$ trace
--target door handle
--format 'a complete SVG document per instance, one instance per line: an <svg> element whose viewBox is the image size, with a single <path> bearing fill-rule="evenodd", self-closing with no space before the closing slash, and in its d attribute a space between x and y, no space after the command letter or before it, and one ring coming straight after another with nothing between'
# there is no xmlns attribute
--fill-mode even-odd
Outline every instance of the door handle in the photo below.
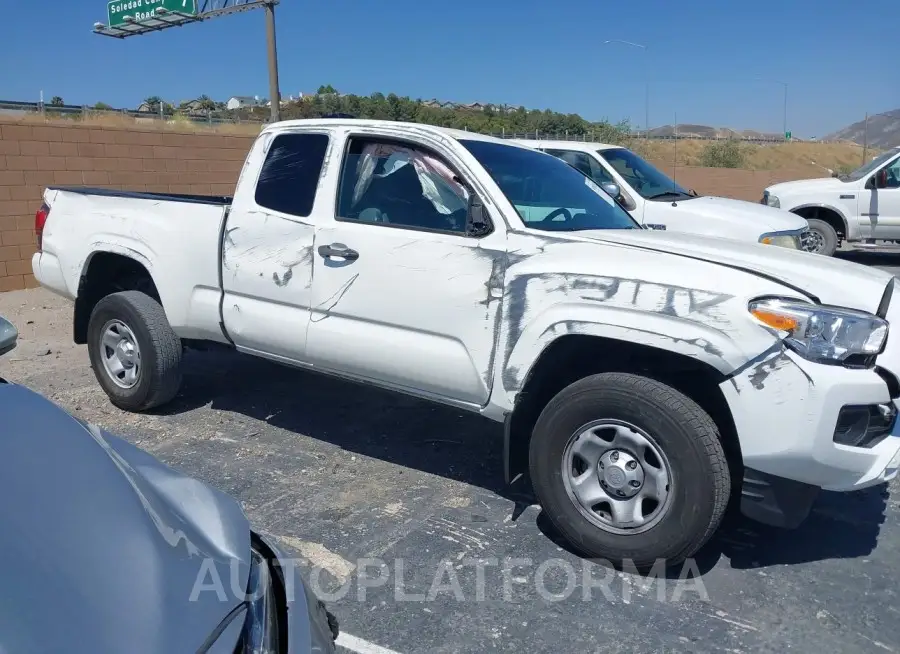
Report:
<svg viewBox="0 0 900 654"><path fill-rule="evenodd" d="M322 245L318 247L318 254L324 258L336 257L341 258L349 261L353 261L359 259L359 254L356 250L352 249L341 243L333 243L329 245Z"/></svg>

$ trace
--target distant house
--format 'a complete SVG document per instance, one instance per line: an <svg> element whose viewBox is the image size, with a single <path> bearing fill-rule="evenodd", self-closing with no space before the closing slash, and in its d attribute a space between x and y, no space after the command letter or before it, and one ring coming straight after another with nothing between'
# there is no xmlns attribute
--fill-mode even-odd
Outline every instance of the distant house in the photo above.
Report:
<svg viewBox="0 0 900 654"><path fill-rule="evenodd" d="M482 103L478 102L471 103L460 105L461 108L477 111L484 111L486 105Z"/></svg>
<svg viewBox="0 0 900 654"><path fill-rule="evenodd" d="M179 110L190 115L204 114L206 113L206 109L200 100L193 100L182 103L179 107Z"/></svg>
<svg viewBox="0 0 900 654"><path fill-rule="evenodd" d="M262 99L258 96L234 96L229 99L226 104L226 109L231 110L259 107L267 106L267 101Z"/></svg>
<svg viewBox="0 0 900 654"><path fill-rule="evenodd" d="M142 102L137 109L138 112L156 112L159 108L152 106L146 102Z"/></svg>
<svg viewBox="0 0 900 654"><path fill-rule="evenodd" d="M422 101L422 105L429 108L442 108L444 104L436 99L431 99L423 102Z"/></svg>

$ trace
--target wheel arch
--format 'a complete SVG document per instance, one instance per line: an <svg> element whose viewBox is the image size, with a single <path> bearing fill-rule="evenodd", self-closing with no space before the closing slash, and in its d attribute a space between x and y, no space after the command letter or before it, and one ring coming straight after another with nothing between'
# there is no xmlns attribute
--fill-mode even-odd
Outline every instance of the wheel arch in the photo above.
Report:
<svg viewBox="0 0 900 654"><path fill-rule="evenodd" d="M528 474L528 451L533 428L544 407L562 389L580 379L601 372L622 372L642 375L669 385L688 396L708 412L718 427L734 478L742 479L742 455L735 425L730 409L719 385L728 379L731 370L717 368L708 360L654 345L597 335L571 333L557 337L544 348L530 368L514 401L512 410L506 414L504 425L504 472L507 483Z"/></svg>
<svg viewBox="0 0 900 654"><path fill-rule="evenodd" d="M162 305L160 294L150 270L149 262L146 257L135 251L122 252L111 249L93 251L85 261L80 275L74 310L73 329L73 339L76 344L86 344L88 325L93 309L102 298L116 292L134 290L143 292Z"/></svg>
<svg viewBox="0 0 900 654"><path fill-rule="evenodd" d="M837 208L831 205L819 203L809 203L799 205L788 210L806 219L819 219L831 225L835 230L840 238L846 239L854 237L850 232L850 224L845 214Z"/></svg>

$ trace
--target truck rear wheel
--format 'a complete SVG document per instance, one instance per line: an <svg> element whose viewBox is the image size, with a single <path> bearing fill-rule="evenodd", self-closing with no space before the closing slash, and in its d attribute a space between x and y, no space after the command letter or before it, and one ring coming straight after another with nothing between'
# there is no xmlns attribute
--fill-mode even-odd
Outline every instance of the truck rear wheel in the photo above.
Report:
<svg viewBox="0 0 900 654"><path fill-rule="evenodd" d="M181 381L181 366L182 348L181 341L172 329L160 304L146 294L136 291L126 291L108 295L97 303L92 312L88 327L88 347L91 364L99 383L114 405L127 411L140 412L165 404L177 394Z"/></svg>
<svg viewBox="0 0 900 654"><path fill-rule="evenodd" d="M598 557L615 564L646 568L663 559L666 565L676 565L692 555L716 532L730 495L730 473L716 424L700 406L673 388L649 378L623 373L604 373L587 377L567 387L549 402L536 422L530 446L530 471L534 489L549 518L570 544L590 557Z"/></svg>

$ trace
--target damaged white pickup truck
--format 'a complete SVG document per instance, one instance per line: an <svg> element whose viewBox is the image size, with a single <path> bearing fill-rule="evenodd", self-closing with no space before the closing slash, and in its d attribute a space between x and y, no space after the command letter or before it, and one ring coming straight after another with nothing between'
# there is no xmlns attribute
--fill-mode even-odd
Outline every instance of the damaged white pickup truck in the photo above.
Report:
<svg viewBox="0 0 900 654"><path fill-rule="evenodd" d="M546 513L570 542L588 555L643 566L690 557L714 533L731 498L751 517L788 528L805 518L819 488L846 492L883 482L896 475L900 454L895 402L900 395L900 304L891 275L857 265L763 245L644 230L587 177L552 155L478 135L427 126L373 121L313 120L273 124L263 131L246 159L233 199L68 188L48 188L35 223L41 250L32 259L40 284L75 301L74 340L87 345L96 377L115 405L138 412L170 401L178 392L183 343L215 341L240 351L434 400L505 423L505 463L508 480L525 473Z"/></svg>

